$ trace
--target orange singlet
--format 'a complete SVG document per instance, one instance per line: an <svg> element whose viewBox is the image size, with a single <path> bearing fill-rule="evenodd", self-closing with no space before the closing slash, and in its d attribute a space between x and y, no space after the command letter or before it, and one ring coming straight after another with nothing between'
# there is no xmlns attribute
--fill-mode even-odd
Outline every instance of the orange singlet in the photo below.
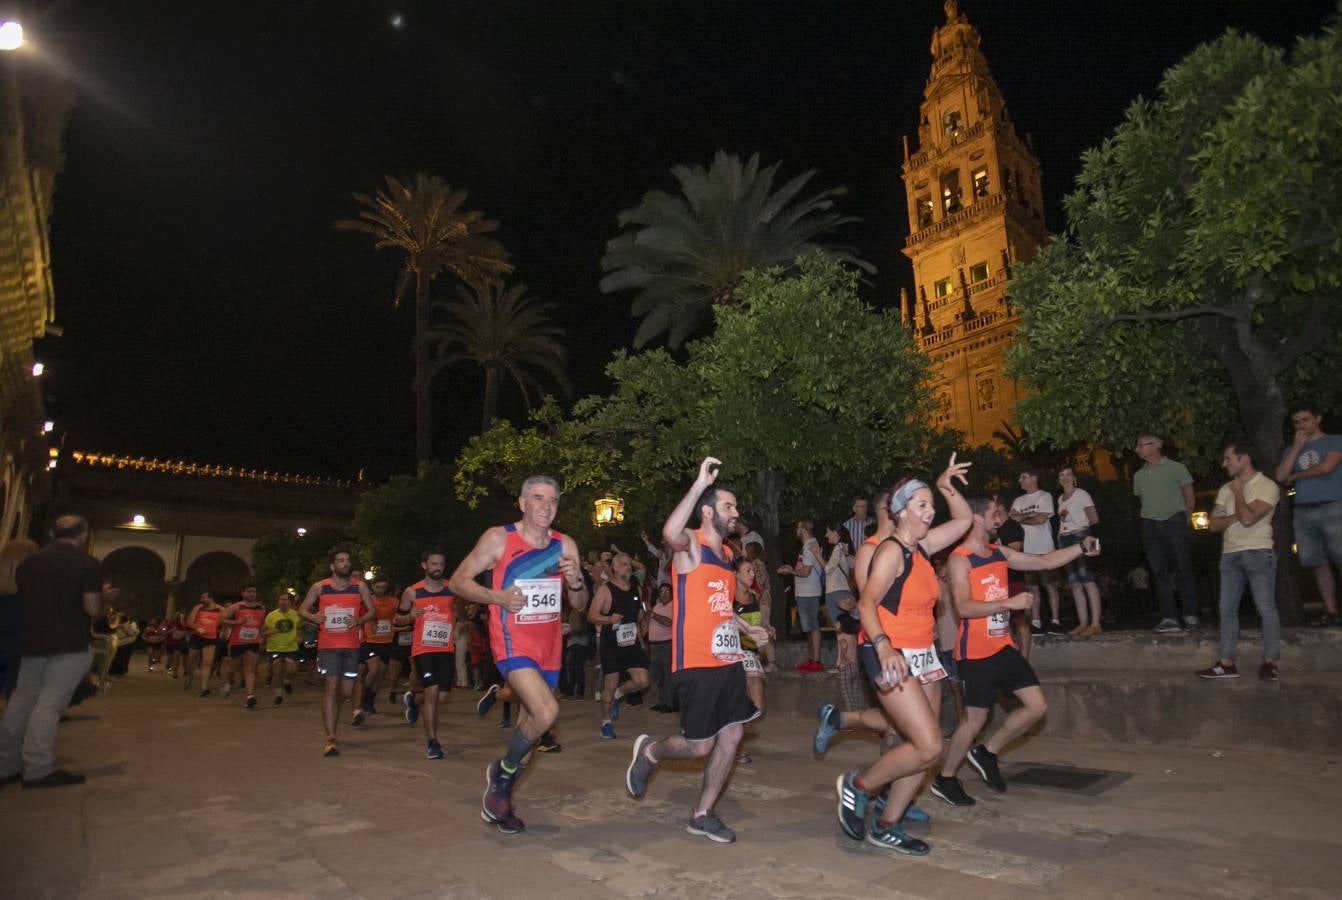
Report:
<svg viewBox="0 0 1342 900"><path fill-rule="evenodd" d="M955 660L973 660L991 657L1004 648L1013 644L1010 625L1010 611L1004 610L987 617L962 618L954 650ZM970 565L968 576L971 600L981 602L1003 601L1009 597L1007 562L999 547L990 543L988 555L980 557L963 545L956 547L952 553L966 557Z"/></svg>
<svg viewBox="0 0 1342 900"><path fill-rule="evenodd" d="M351 582L346 588L337 588L328 577L319 583L320 587L317 611L323 618L323 622L319 624L318 649L359 649L361 630L355 626L355 622L363 613L362 598L357 584Z"/></svg>
<svg viewBox="0 0 1342 900"><path fill-rule="evenodd" d="M416 619L412 629L413 636L411 653L412 657L427 653L454 652L453 638L456 600L447 584L437 591L430 591L422 580L412 586L414 597L412 607L423 608L424 614Z"/></svg>
<svg viewBox="0 0 1342 900"><path fill-rule="evenodd" d="M236 608L234 614L235 624L230 635L229 646L259 645L263 623L266 612L263 607L258 604L253 606L241 605Z"/></svg>
<svg viewBox="0 0 1342 900"><path fill-rule="evenodd" d="M672 672L682 669L720 667L739 663L745 658L735 620L735 575L731 565L732 554L729 547L723 545L723 557L718 557L705 542L700 531L695 530L695 539L699 542L701 560L698 565L685 573L672 566Z"/></svg>
<svg viewBox="0 0 1342 900"><path fill-rule="evenodd" d="M400 601L398 597L389 594L380 598L373 596L374 618L364 623L363 628L365 642L373 644L389 644L393 637L393 618Z"/></svg>
<svg viewBox="0 0 1342 900"><path fill-rule="evenodd" d="M935 571L921 547L915 552L902 545L896 537L886 538L902 548L904 556L904 570L891 586L877 609L882 628L892 647L899 649L924 650L935 643L935 608L940 592L939 584ZM870 637L860 630L858 637L859 643L870 643Z"/></svg>
<svg viewBox="0 0 1342 900"><path fill-rule="evenodd" d="M220 619L223 611L223 607L208 608L202 607L196 612L194 631L197 636L205 640L217 640L220 626Z"/></svg>

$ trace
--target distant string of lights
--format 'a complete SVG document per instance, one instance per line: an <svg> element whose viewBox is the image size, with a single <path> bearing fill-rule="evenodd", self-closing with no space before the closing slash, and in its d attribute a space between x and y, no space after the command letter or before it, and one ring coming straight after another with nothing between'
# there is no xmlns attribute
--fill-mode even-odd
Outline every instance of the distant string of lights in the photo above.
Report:
<svg viewBox="0 0 1342 900"><path fill-rule="evenodd" d="M74 464L94 467L122 469L173 475L245 480L281 484L348 488L356 486L358 482L286 473L280 473L215 465L192 463L179 460L161 460L154 458L128 456L82 451L72 451L68 456Z"/></svg>

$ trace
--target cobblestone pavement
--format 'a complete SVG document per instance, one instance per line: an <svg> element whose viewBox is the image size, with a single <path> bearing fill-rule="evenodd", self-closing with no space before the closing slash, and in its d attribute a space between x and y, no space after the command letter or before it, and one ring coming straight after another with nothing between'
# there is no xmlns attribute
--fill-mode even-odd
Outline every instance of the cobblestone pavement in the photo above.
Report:
<svg viewBox="0 0 1342 900"><path fill-rule="evenodd" d="M683 830L700 778L695 765L664 765L641 802L627 797L622 780L634 736L673 729L676 717L628 708L617 722L617 741L599 738L594 702L565 702L557 731L564 751L540 756L515 794L527 833L505 837L479 819L485 765L502 750L506 732L474 713L475 692L456 690L440 717L447 758L426 760L421 728L408 726L383 694L368 727L342 726L342 756L322 759L317 689L302 686L279 708L262 692L260 709L244 711L239 694L199 699L163 673L145 674L137 657L135 673L72 712L58 744L62 765L90 776L87 786L46 791L0 790L0 855L7 897L180 897L746 898L1065 897L1337 897L1342 819L1342 755L1271 754L1029 740L1002 757L1007 778L1029 766L1060 764L1124 773L1098 794L1013 784L1006 795L990 794L968 767L960 774L978 806L956 810L925 793L933 823L910 827L934 847L925 859L898 857L843 837L834 818L834 776L871 758L876 744L866 736L840 736L824 760L810 753L811 718L774 714L749 730L753 764L737 767L718 811L739 836L735 845L716 845Z"/></svg>

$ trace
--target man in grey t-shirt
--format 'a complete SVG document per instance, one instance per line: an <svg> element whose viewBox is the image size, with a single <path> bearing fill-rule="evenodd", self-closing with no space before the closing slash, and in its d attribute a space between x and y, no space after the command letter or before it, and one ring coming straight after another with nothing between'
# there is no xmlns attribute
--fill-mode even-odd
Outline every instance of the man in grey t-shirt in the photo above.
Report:
<svg viewBox="0 0 1342 900"><path fill-rule="evenodd" d="M1340 624L1332 565L1342 565L1342 436L1323 433L1321 426L1323 417L1308 405L1298 405L1290 417L1296 434L1275 472L1277 482L1293 484L1295 489L1293 523L1300 564L1313 569L1317 586L1325 607L1323 615L1309 624L1316 626L1336 626Z"/></svg>

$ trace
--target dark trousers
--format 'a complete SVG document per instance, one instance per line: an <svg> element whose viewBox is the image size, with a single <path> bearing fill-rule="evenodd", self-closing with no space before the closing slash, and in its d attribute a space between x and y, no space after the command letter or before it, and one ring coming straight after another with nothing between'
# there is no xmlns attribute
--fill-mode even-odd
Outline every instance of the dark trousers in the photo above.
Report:
<svg viewBox="0 0 1342 900"><path fill-rule="evenodd" d="M657 690L657 704L665 708L671 708L676 705L674 696L671 690L670 679L671 641L649 641L650 673L651 679Z"/></svg>
<svg viewBox="0 0 1342 900"><path fill-rule="evenodd" d="M1189 545L1189 524L1186 514L1178 513L1164 520L1142 519L1142 541L1156 592L1162 619L1178 620L1180 616L1173 593L1177 583L1184 616L1197 616L1198 602Z"/></svg>
<svg viewBox="0 0 1342 900"><path fill-rule="evenodd" d="M559 690L562 695L579 696L585 695L585 664L589 654L589 647L585 644L568 643L565 647L559 682Z"/></svg>

